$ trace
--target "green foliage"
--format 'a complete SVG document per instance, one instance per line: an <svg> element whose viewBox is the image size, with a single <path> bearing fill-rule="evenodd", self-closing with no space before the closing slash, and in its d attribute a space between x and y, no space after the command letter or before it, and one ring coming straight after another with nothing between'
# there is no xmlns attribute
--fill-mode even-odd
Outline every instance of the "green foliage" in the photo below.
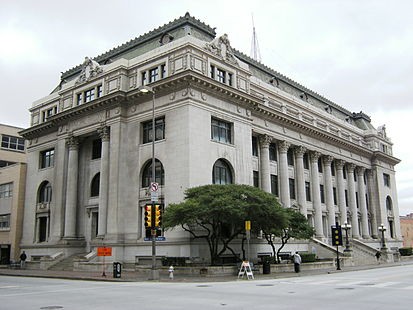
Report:
<svg viewBox="0 0 413 310"><path fill-rule="evenodd" d="M302 263L304 263L315 262L316 260L316 254L310 253L300 253L301 259L302 259Z"/></svg>
<svg viewBox="0 0 413 310"><path fill-rule="evenodd" d="M206 185L192 188L185 190L185 199L182 203L171 204L166 208L163 217L164 227L170 229L176 226L181 226L183 229L191 234L193 238L202 238L206 240L209 246L212 264L219 262L219 256L229 250L235 257L236 255L229 245L235 238L245 233L245 220L251 220L251 229L256 232L262 229L274 229L278 226L286 226L288 222L285 211L279 204L275 196L265 192L258 188L246 185L227 184L229 185Z"/></svg>
<svg viewBox="0 0 413 310"><path fill-rule="evenodd" d="M402 248L399 248L400 255L403 256L409 256L413 255L413 248L411 247L406 247Z"/></svg>

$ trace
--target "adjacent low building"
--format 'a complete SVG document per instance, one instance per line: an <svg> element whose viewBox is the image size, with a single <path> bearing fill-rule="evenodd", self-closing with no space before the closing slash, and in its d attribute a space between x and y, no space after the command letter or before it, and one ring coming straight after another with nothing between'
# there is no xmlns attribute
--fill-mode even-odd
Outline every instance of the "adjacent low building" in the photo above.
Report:
<svg viewBox="0 0 413 310"><path fill-rule="evenodd" d="M387 229L385 233L387 244L393 247L401 246L401 236L394 166L400 161L391 153L393 145L384 127L374 128L369 116L361 112L353 113L234 49L227 35L217 35L213 28L188 14L94 58L85 57L83 63L63 73L57 87L47 96L35 102L30 110L31 116L30 127L21 132L28 141L28 173L22 245L32 260L41 257L95 252L97 247L104 245L112 248L112 260L134 263L138 257L151 256L151 244L146 241L149 234L144 225L144 206L151 201L152 155L154 151L158 201L168 207L169 203L182 201L185 188L212 183L218 184L235 183L254 185L277 196L285 208L297 208L315 228L317 239L328 244L331 224L351 224L350 236L374 247L380 247L378 227L383 223ZM157 253L162 256L209 257L206 245L193 240L180 229L158 233L166 238L157 244ZM268 245L255 238L251 243L253 253L269 251ZM142 85L151 93L142 93ZM154 112L155 131L151 124Z"/></svg>
<svg viewBox="0 0 413 310"><path fill-rule="evenodd" d="M19 261L20 251L20 240L22 233L24 202L26 175L26 164L25 141L18 133L23 129L3 124L0 124L0 138L1 142L0 149L0 264L4 265L8 264L12 261Z"/></svg>
<svg viewBox="0 0 413 310"><path fill-rule="evenodd" d="M401 231L403 239L403 247L412 247L413 249L413 213L411 213L405 216L401 216L400 219Z"/></svg>

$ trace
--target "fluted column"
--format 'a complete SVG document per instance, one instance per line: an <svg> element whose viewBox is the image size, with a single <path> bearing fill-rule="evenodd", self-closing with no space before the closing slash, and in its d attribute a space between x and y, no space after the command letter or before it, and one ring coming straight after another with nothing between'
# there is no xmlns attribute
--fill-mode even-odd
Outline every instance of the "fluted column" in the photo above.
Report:
<svg viewBox="0 0 413 310"><path fill-rule="evenodd" d="M342 225L347 222L347 209L345 196L345 192L344 177L343 170L345 163L343 160L335 160L336 172L337 189L338 195L338 203L340 214L340 224Z"/></svg>
<svg viewBox="0 0 413 310"><path fill-rule="evenodd" d="M294 148L294 151L296 158L295 175L297 183L297 201L299 208L300 213L307 217L306 195L305 191L305 187L304 168L303 157L306 151L306 148L302 146L298 146Z"/></svg>
<svg viewBox="0 0 413 310"><path fill-rule="evenodd" d="M78 138L71 135L66 141L69 149L68 160L67 186L66 189L65 213L65 217L64 238L72 238L76 237L76 220L77 198L78 172L78 153L79 143Z"/></svg>
<svg viewBox="0 0 413 310"><path fill-rule="evenodd" d="M279 153L279 161L278 172L280 179L280 200L284 207L290 207L290 193L289 189L288 170L287 152L291 144L285 141L281 141L283 142L278 143Z"/></svg>
<svg viewBox="0 0 413 310"><path fill-rule="evenodd" d="M365 168L363 167L358 167L357 169L358 189L360 204L359 203L361 215L361 227L362 231L361 231L363 239L367 239L370 237L369 235L368 216L368 212L366 202L366 193L364 183L364 178Z"/></svg>
<svg viewBox="0 0 413 310"><path fill-rule="evenodd" d="M266 192L271 193L271 188L270 169L269 150L269 146L272 140L272 138L268 135L263 135L259 137L260 145L260 163L261 169L260 173L262 190Z"/></svg>
<svg viewBox="0 0 413 310"><path fill-rule="evenodd" d="M324 156L323 159L324 182L324 184L326 201L325 199L328 215L328 221L329 227L334 226L336 221L335 220L334 196L333 191L333 185L332 178L331 165L333 160L333 156Z"/></svg>
<svg viewBox="0 0 413 310"><path fill-rule="evenodd" d="M107 213L108 205L109 173L109 143L110 139L109 131L109 127L104 126L99 128L98 132L100 136L102 142L101 149L100 174L99 197L99 204L98 227L98 236L102 237L106 234L107 230Z"/></svg>
<svg viewBox="0 0 413 310"><path fill-rule="evenodd" d="M376 211L376 207L375 206L379 204L376 202L377 198L377 191L373 190L377 187L375 187L373 171L370 169L368 170L367 171L367 184L369 201L371 216L371 223L372 237L374 238L378 238L378 223Z"/></svg>
<svg viewBox="0 0 413 310"><path fill-rule="evenodd" d="M354 178L354 171L356 166L351 163L347 165L348 177L347 175L348 189L348 194L350 211L351 215L352 235L355 238L360 238L358 220L358 214L356 198L356 194Z"/></svg>
<svg viewBox="0 0 413 310"><path fill-rule="evenodd" d="M320 157L320 153L312 151L314 152L310 152L311 170L311 184L313 200L314 218L316 237L324 237L323 227L322 220L322 211L321 206L320 187L319 177L318 164L318 158Z"/></svg>

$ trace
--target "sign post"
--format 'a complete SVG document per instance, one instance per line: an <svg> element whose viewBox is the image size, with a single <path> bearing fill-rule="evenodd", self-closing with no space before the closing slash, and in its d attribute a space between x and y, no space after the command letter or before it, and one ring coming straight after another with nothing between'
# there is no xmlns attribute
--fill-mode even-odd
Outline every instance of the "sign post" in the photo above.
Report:
<svg viewBox="0 0 413 310"><path fill-rule="evenodd" d="M250 238L251 222L248 220L246 221L245 222L246 237L247 241L247 261L249 261L250 247Z"/></svg>
<svg viewBox="0 0 413 310"><path fill-rule="evenodd" d="M105 277L106 277L105 268L105 257L108 256L112 256L112 249L111 247L107 247L103 246L105 247L98 247L97 250L97 256L103 256L103 267L102 276Z"/></svg>

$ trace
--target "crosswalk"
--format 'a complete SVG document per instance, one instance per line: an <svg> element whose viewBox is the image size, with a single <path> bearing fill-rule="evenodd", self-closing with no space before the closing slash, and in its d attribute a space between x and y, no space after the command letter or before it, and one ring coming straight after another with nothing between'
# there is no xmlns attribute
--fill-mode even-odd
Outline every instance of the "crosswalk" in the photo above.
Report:
<svg viewBox="0 0 413 310"><path fill-rule="evenodd" d="M381 288L394 289L413 290L413 286L412 283L404 282L387 281L383 282L376 281L369 279L362 279L358 280L350 279L335 278L331 279L319 279L319 280L312 278L297 278L293 280L284 281L290 283L307 285L324 286L349 287L358 287Z"/></svg>

